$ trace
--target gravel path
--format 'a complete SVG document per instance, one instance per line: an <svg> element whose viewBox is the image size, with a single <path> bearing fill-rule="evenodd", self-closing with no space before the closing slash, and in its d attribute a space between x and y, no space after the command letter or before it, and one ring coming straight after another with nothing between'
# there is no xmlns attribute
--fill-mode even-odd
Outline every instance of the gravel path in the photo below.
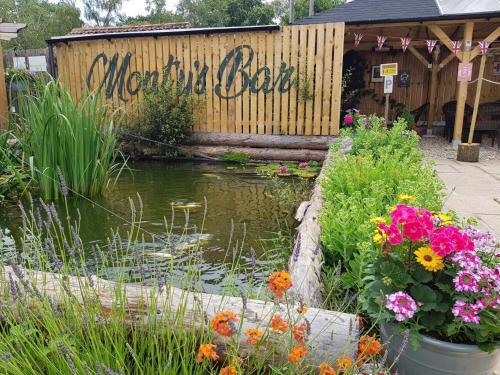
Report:
<svg viewBox="0 0 500 375"><path fill-rule="evenodd" d="M420 147L424 152L427 158L432 159L456 159L457 151L452 149L451 144L447 142L447 140L442 137L435 136L433 137L421 137ZM500 152L496 148L492 148L487 146L482 146L480 152L480 161L500 160Z"/></svg>

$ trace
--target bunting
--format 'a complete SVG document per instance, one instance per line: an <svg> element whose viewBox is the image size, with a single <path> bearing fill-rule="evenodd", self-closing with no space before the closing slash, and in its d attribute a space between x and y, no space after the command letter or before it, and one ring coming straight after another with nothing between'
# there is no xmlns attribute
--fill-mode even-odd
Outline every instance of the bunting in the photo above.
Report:
<svg viewBox="0 0 500 375"><path fill-rule="evenodd" d="M407 49L410 44L411 40L411 38L409 37L401 37L401 43L403 52L406 52Z"/></svg>
<svg viewBox="0 0 500 375"><path fill-rule="evenodd" d="M354 33L355 39L355 47L358 47L360 43L363 38L364 35L361 33Z"/></svg>
<svg viewBox="0 0 500 375"><path fill-rule="evenodd" d="M452 41L452 52L456 55L460 52L462 44L462 41Z"/></svg>
<svg viewBox="0 0 500 375"><path fill-rule="evenodd" d="M484 40L485 41L480 41L478 42L480 49L482 55L486 55L488 51L489 47L491 43L491 42Z"/></svg>
<svg viewBox="0 0 500 375"><path fill-rule="evenodd" d="M431 54L433 51L437 43L437 40L426 40L426 42L429 54Z"/></svg>
<svg viewBox="0 0 500 375"><path fill-rule="evenodd" d="M377 35L377 41L378 47L380 50L383 46L387 38L387 36L383 36L379 35L378 37Z"/></svg>

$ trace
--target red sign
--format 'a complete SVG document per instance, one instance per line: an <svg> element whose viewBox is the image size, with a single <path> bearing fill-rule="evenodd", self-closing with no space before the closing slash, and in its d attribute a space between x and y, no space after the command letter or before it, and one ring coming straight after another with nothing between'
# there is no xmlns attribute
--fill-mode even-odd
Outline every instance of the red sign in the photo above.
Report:
<svg viewBox="0 0 500 375"><path fill-rule="evenodd" d="M458 70L458 76L457 81L462 82L470 82L472 79L472 74L473 64L471 63L459 63Z"/></svg>

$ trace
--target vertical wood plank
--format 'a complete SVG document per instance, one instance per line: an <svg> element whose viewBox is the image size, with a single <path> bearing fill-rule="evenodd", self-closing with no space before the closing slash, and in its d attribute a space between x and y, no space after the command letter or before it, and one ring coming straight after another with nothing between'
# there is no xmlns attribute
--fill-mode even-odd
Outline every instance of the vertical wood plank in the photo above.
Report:
<svg viewBox="0 0 500 375"><path fill-rule="evenodd" d="M313 108L315 91L314 90L314 69L316 49L316 25L309 25L307 28L308 36L307 47L306 76L308 88L312 97L307 99L305 104L306 108L305 121L305 135L312 135L313 119Z"/></svg>
<svg viewBox="0 0 500 375"><path fill-rule="evenodd" d="M213 49L212 46L212 38L209 36L202 36L202 40L204 47L204 53L205 63L209 68L206 79L206 106L207 126L206 131L210 132L214 132L214 119L215 113L214 109L213 86L213 76L214 68L212 60Z"/></svg>
<svg viewBox="0 0 500 375"><path fill-rule="evenodd" d="M283 60L282 55L283 45L286 38L285 34L285 30L281 30L276 32L273 32L274 36L273 40L274 54L274 60L272 78L270 85L272 88L274 85L273 92L273 106L272 129L272 134L287 134L286 120L282 125L281 120L281 105L282 95L279 89L279 84L275 85L275 82L277 82L281 75L280 72L281 63Z"/></svg>
<svg viewBox="0 0 500 375"><path fill-rule="evenodd" d="M213 51L213 61L212 59L213 66L212 73L213 80L212 85L211 91L219 81L217 78L220 64L220 40L218 35L214 34L210 36L212 49ZM221 101L220 97L213 92L214 116L214 132L222 132L221 125Z"/></svg>
<svg viewBox="0 0 500 375"><path fill-rule="evenodd" d="M265 53L266 57L266 61L265 65L269 70L270 78L270 82L264 87L267 87L268 91L265 95L265 134L272 134L273 130L273 92L269 90L271 90L272 86L272 82L274 62L274 34L271 32L265 34L266 44L266 49ZM265 80L266 78L262 79Z"/></svg>
<svg viewBox="0 0 500 375"><path fill-rule="evenodd" d="M332 122L332 127L330 135L338 135L340 127L341 94L342 75L344 40L345 24L340 22L335 24L334 53L333 65L334 69L332 91L332 108L331 112Z"/></svg>
<svg viewBox="0 0 500 375"><path fill-rule="evenodd" d="M220 112L221 132L226 133L228 132L228 100L224 98L220 98L220 108L221 108ZM225 57L227 52L228 46L228 34L221 34L219 37L219 61L217 62L218 66L218 71L219 69L221 60ZM223 87L221 89L224 94L225 88L223 84L226 80L227 76L227 69L224 73L224 76L218 77L220 78L220 82Z"/></svg>
<svg viewBox="0 0 500 375"><path fill-rule="evenodd" d="M323 79L323 89L322 112L321 131L321 135L329 135L330 119L331 119L330 115L333 74L333 58L334 36L334 25L330 23L326 25L325 36L324 68Z"/></svg>
<svg viewBox="0 0 500 375"><path fill-rule="evenodd" d="M298 79L299 75L298 67L299 51L299 26L290 26L291 32L291 45L289 49L291 53L290 60L290 67L294 67L295 72L291 79ZM297 124L296 120L297 112L297 89L290 82L289 107L285 108L289 111L289 119L288 134L293 135L297 134Z"/></svg>
<svg viewBox="0 0 500 375"><path fill-rule="evenodd" d="M236 72L234 95L238 94L238 96L234 99L236 105L235 112L235 130L234 128L235 133L243 133L243 108L242 95L239 95L241 91L242 85L242 77L240 73ZM234 48L240 47L243 43L243 33L236 33L234 41Z"/></svg>
<svg viewBox="0 0 500 375"><path fill-rule="evenodd" d="M257 103L258 118L257 122L258 134L265 134L265 95L260 88L264 81L263 74L258 74L259 70L255 72L257 81L255 85L258 91L257 96L258 94ZM262 69L260 68L265 65L266 61L266 33L259 33L258 50L258 69Z"/></svg>
<svg viewBox="0 0 500 375"><path fill-rule="evenodd" d="M242 96L242 132L246 134L250 132L250 89L249 85L248 85ZM252 49L253 47L250 33L245 33L242 37L242 44L249 44ZM250 51L246 47L243 51L243 61L246 63L250 57ZM249 73L249 77L251 77L251 66L246 69Z"/></svg>
<svg viewBox="0 0 500 375"><path fill-rule="evenodd" d="M297 79L298 86L300 90L303 85L306 78L307 72L307 34L308 26L304 25L299 27L300 37L299 50L300 48L299 63L299 73ZM297 133L295 134L301 135L305 134L305 107L306 101L302 92L301 93L299 89L298 93Z"/></svg>
<svg viewBox="0 0 500 375"><path fill-rule="evenodd" d="M324 53L325 29L324 24L317 25L316 45L315 68L314 91L314 97L313 128L313 135L321 135L322 106L322 102L323 80L328 79L324 75L323 67L324 65Z"/></svg>
<svg viewBox="0 0 500 375"><path fill-rule="evenodd" d="M258 112L257 108L258 102L258 94L253 94L250 90L250 86L248 92L248 97L250 101L250 133L254 134L258 134ZM254 54L250 69L250 78L256 73L258 64L258 52L259 38L257 33L251 33L251 45L254 51Z"/></svg>

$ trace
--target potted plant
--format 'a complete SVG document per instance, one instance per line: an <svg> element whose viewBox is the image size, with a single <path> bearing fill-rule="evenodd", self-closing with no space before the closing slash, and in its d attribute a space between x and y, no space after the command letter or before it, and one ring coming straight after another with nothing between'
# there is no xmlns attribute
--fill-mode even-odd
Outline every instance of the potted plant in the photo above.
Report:
<svg viewBox="0 0 500 375"><path fill-rule="evenodd" d="M453 223L451 217L441 214L434 214L425 209L399 204L393 210L388 219L378 218L374 220L376 226L374 238L377 248L373 264L369 270L368 282L363 295L363 304L370 316L380 322L381 338L387 347L389 360L397 360L396 365L400 375L493 374L500 364L500 353L497 349L500 341L500 259L496 252L498 248L495 240L489 235L471 227L461 228ZM409 340L411 345L404 345Z"/></svg>

